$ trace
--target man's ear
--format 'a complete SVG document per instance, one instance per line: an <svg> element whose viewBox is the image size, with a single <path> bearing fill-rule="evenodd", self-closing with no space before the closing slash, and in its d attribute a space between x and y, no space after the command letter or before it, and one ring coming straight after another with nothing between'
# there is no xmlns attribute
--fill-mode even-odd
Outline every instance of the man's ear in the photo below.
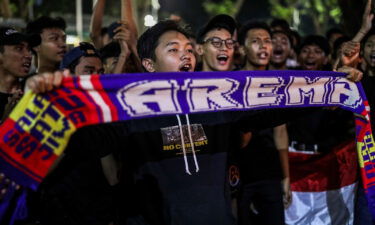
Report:
<svg viewBox="0 0 375 225"><path fill-rule="evenodd" d="M154 63L152 59L146 58L142 60L142 64L145 69L149 72L155 72Z"/></svg>
<svg viewBox="0 0 375 225"><path fill-rule="evenodd" d="M242 45L240 45L239 48L239 52L242 56L246 56L246 51L244 46Z"/></svg>
<svg viewBox="0 0 375 225"><path fill-rule="evenodd" d="M198 54L198 55L202 56L204 52L203 47L204 46L200 44L196 44L196 51Z"/></svg>
<svg viewBox="0 0 375 225"><path fill-rule="evenodd" d="M327 65L329 61L329 58L326 54L323 62L323 65Z"/></svg>
<svg viewBox="0 0 375 225"><path fill-rule="evenodd" d="M39 53L40 49L40 45L39 45L35 47L33 47L33 50L37 53Z"/></svg>

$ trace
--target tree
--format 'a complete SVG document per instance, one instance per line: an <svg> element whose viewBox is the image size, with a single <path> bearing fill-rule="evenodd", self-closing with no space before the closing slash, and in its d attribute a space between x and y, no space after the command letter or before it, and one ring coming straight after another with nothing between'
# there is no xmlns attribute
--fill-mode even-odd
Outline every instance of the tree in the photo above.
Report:
<svg viewBox="0 0 375 225"><path fill-rule="evenodd" d="M210 16L214 16L220 14L227 14L233 17L237 17L236 16L240 10L244 2L244 0L223 0L220 2L216 3L209 0L207 0L202 3L205 10Z"/></svg>
<svg viewBox="0 0 375 225"><path fill-rule="evenodd" d="M12 17L12 13L11 8L9 2L9 0L0 0L0 8L1 16L2 14L4 18L8 18Z"/></svg>
<svg viewBox="0 0 375 225"><path fill-rule="evenodd" d="M337 0L269 0L271 7L271 15L275 17L284 19L288 21L294 28L298 29L300 24L300 17L308 17L312 19L316 33L323 34L327 29L329 25L333 23L338 24L340 23L341 15L342 13Z"/></svg>

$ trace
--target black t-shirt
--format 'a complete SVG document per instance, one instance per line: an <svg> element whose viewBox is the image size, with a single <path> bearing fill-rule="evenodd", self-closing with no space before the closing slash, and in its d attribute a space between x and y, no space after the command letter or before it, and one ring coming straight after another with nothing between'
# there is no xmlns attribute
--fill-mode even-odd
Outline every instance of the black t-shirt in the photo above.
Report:
<svg viewBox="0 0 375 225"><path fill-rule="evenodd" d="M72 137L64 153L65 155L54 171L44 180L40 187L42 212L41 219L42 223L49 224L85 224L96 225L107 224L113 220L115 211L114 208L113 189L107 181L103 173L100 159L109 154L115 147L116 142L110 140L111 135L109 127L106 123L101 125L85 127L78 130Z"/></svg>
<svg viewBox="0 0 375 225"><path fill-rule="evenodd" d="M12 94L5 93L1 93L0 91L0 119L2 118L5 108L5 107L8 103L8 98L12 96Z"/></svg>
<svg viewBox="0 0 375 225"><path fill-rule="evenodd" d="M368 100L370 107L370 116L372 127L373 134L374 134L375 124L375 76L369 76L365 74L362 80L361 81L362 84Z"/></svg>
<svg viewBox="0 0 375 225"><path fill-rule="evenodd" d="M245 184L257 181L265 180L270 179L282 179L282 171L279 157L279 153L274 143L273 132L273 128L269 128L264 130L252 132L252 136L251 140L248 145L243 149L239 151L240 162L240 166L241 182Z"/></svg>
<svg viewBox="0 0 375 225"><path fill-rule="evenodd" d="M293 141L298 146L306 146L306 149L300 149L296 148L296 150L314 151L313 146L316 146L318 152L325 152L330 151L331 148L339 144L352 138L354 141L354 121L352 112L339 108L335 110L325 109L319 109L314 112L299 118L288 124L288 131L289 139L293 147Z"/></svg>

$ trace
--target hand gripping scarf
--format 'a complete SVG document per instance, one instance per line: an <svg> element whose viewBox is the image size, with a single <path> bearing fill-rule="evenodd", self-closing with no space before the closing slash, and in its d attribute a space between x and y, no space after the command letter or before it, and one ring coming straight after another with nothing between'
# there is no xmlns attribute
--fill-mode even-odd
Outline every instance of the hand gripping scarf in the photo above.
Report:
<svg viewBox="0 0 375 225"><path fill-rule="evenodd" d="M353 83L344 78L345 74L334 72L310 71L238 71L234 72L161 73L134 74L130 75L81 76L65 78L60 89L43 94L26 93L15 109L0 127L0 171L12 180L21 185L35 190L46 175L53 162L61 155L67 145L69 138L78 128L92 124L104 123L173 114L187 114L228 110L248 110L270 108L301 107L318 107L337 106L355 113L357 147L364 187L366 191L371 213L375 219L375 148L369 118L369 108L364 92L360 83ZM7 207L3 206L0 210L0 219ZM5 206L10 197L2 199Z"/></svg>

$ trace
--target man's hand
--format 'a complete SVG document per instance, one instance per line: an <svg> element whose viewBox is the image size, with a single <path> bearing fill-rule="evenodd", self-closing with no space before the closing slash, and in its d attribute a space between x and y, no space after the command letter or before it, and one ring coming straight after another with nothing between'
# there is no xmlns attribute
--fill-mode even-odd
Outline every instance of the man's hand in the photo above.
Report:
<svg viewBox="0 0 375 225"><path fill-rule="evenodd" d="M343 43L339 51L339 56L333 66L333 70L336 71L339 65L352 67L355 68L357 67L360 60L359 56L360 52L360 42L349 41Z"/></svg>
<svg viewBox="0 0 375 225"><path fill-rule="evenodd" d="M292 201L292 195L290 185L290 179L289 177L285 177L282 181L283 194L283 198L284 208L287 209L290 205Z"/></svg>
<svg viewBox="0 0 375 225"><path fill-rule="evenodd" d="M69 70L64 70L63 72L59 71L57 71L53 73L45 73L36 75L28 79L26 82L25 92L29 90L33 91L35 93L44 93L50 91L55 88L59 87L61 85L63 77L70 76L71 76Z"/></svg>
<svg viewBox="0 0 375 225"><path fill-rule="evenodd" d="M352 67L344 66L337 70L338 72L342 72L348 74L346 78L354 82L357 82L361 80L363 76L363 73L359 70Z"/></svg>
<svg viewBox="0 0 375 225"><path fill-rule="evenodd" d="M114 37L112 38L120 44L121 51L120 56L128 58L131 52L130 53L129 43L131 42L132 36L131 38L131 33L126 24L122 23L122 25L116 28L114 31L116 33Z"/></svg>

